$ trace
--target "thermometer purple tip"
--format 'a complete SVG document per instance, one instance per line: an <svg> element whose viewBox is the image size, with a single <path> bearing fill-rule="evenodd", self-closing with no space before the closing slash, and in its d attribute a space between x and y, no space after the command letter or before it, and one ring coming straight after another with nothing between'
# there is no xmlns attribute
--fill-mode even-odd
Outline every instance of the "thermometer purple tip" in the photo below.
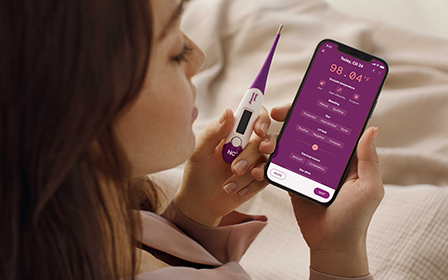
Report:
<svg viewBox="0 0 448 280"><path fill-rule="evenodd" d="M250 88L256 88L260 90L263 94L264 96L264 93L269 72L273 57L280 37L283 26L284 25L280 25L275 39L267 58L258 74Z"/></svg>

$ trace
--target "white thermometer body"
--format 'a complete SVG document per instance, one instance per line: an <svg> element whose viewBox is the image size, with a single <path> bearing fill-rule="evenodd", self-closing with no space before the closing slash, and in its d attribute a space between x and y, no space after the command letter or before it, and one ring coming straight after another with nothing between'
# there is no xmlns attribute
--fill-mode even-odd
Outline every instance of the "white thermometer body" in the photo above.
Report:
<svg viewBox="0 0 448 280"><path fill-rule="evenodd" d="M252 134L254 124L262 105L263 94L258 88L252 88L246 92L235 113L235 123L231 133L227 137L224 143L223 150L223 159L230 164L247 145Z"/></svg>
<svg viewBox="0 0 448 280"><path fill-rule="evenodd" d="M276 47L278 43L283 25L281 25L279 29L269 54L264 64L252 85L245 94L234 114L235 118L235 123L231 133L226 138L223 146L222 155L225 162L231 164L236 157L241 153L248 143L252 134L255 121L259 114L261 108L269 70Z"/></svg>

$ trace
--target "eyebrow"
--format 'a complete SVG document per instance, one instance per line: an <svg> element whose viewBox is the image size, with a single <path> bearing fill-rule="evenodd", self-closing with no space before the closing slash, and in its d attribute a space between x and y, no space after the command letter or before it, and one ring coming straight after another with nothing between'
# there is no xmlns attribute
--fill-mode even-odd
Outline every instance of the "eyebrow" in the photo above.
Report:
<svg viewBox="0 0 448 280"><path fill-rule="evenodd" d="M165 25L162 30L159 40L162 40L167 35L168 31L172 28L174 23L179 19L182 14L185 0L181 2L181 3L176 9L170 18L170 19Z"/></svg>

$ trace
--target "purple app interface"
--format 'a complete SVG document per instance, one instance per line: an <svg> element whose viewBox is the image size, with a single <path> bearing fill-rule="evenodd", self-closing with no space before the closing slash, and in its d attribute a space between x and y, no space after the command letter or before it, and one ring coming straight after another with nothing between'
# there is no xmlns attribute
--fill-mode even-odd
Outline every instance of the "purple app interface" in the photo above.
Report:
<svg viewBox="0 0 448 280"><path fill-rule="evenodd" d="M271 179L288 187L295 185L301 193L300 184L313 184L309 191L311 197L316 197L321 200L330 200L339 183L354 146L362 129L383 79L386 69L384 64L374 59L369 62L358 59L339 51L335 43L323 42L320 46L299 95L276 151L272 158L268 172ZM298 181L299 177L311 179L306 181Z"/></svg>

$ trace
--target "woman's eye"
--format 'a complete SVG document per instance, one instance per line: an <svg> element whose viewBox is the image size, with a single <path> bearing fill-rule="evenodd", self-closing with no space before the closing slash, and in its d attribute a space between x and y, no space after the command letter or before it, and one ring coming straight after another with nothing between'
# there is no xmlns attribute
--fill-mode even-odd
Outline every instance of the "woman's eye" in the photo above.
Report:
<svg viewBox="0 0 448 280"><path fill-rule="evenodd" d="M187 61L187 57L192 53L193 50L194 49L186 45L184 45L182 50L181 53L178 54L172 57L173 60L180 64L182 62Z"/></svg>

